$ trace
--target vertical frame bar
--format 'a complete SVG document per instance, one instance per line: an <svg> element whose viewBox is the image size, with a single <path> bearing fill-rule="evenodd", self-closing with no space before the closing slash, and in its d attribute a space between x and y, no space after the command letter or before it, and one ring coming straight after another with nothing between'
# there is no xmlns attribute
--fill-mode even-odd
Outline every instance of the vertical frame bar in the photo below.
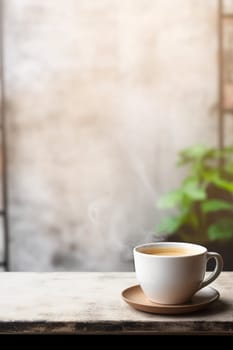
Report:
<svg viewBox="0 0 233 350"><path fill-rule="evenodd" d="M7 183L7 156L6 131L5 108L5 90L4 67L4 3L3 5L4 0L0 0L0 68L1 82L0 80L1 88L1 104L0 109L1 119L2 153L2 167L3 171L2 178L3 203L3 213L2 211L4 230L4 260L3 264L6 271L9 271L9 242L8 211L8 195L7 188L8 190Z"/></svg>
<svg viewBox="0 0 233 350"><path fill-rule="evenodd" d="M223 71L223 16L222 18L223 12L223 2L224 1L220 0L218 2L218 94L219 102L218 111L219 109L218 118L218 145L220 149L223 149L224 145L224 119L223 100L224 96L223 95L223 86L224 82Z"/></svg>

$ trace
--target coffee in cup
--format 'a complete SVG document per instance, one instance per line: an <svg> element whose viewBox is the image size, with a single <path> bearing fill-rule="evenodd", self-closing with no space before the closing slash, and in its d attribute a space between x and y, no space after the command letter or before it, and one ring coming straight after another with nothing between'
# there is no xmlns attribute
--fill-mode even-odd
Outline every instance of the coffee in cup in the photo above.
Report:
<svg viewBox="0 0 233 350"><path fill-rule="evenodd" d="M215 252L208 252L204 246L190 243L170 242L158 242L140 245L134 248L134 259L136 275L138 281L145 295L153 302L164 304L181 304L187 302L200 289L205 287L215 280L221 272L223 267L223 261L221 255ZM205 279L205 275L207 262L211 258L215 258L216 264L214 271Z"/></svg>

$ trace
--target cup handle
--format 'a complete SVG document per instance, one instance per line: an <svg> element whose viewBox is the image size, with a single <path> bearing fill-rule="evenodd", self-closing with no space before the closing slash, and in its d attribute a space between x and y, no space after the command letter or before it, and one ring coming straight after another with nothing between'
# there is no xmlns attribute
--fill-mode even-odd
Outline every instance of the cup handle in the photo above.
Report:
<svg viewBox="0 0 233 350"><path fill-rule="evenodd" d="M212 258L214 258L216 263L215 269L214 270L202 283L199 289L200 289L207 286L208 285L212 282L218 277L221 272L223 268L223 260L221 255L215 252L207 252L207 261Z"/></svg>

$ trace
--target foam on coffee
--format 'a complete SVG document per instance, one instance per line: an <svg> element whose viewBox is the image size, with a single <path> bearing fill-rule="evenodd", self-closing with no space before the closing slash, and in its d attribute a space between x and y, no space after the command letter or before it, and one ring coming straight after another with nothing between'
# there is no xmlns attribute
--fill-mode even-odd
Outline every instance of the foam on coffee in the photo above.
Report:
<svg viewBox="0 0 233 350"><path fill-rule="evenodd" d="M193 255L197 252L193 249L187 249L186 247L182 247L180 246L178 247L174 246L160 247L155 247L151 246L153 247L147 247L140 249L140 252L146 254L154 255L159 256L184 256Z"/></svg>

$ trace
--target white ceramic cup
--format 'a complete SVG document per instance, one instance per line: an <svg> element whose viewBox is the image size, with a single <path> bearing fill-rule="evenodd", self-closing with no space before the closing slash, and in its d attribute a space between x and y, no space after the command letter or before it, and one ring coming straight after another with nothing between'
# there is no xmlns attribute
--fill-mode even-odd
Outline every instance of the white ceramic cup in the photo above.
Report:
<svg viewBox="0 0 233 350"><path fill-rule="evenodd" d="M152 302L164 304L181 304L186 302L200 289L207 286L218 277L222 270L223 266L223 259L217 252L207 252L206 248L200 245L188 243L172 242L159 242L140 245L134 248L134 259L136 275L138 281L144 293ZM146 253L147 248L179 248L184 249L187 255L158 255ZM211 258L215 258L216 264L214 271L205 279L205 275L207 262Z"/></svg>

